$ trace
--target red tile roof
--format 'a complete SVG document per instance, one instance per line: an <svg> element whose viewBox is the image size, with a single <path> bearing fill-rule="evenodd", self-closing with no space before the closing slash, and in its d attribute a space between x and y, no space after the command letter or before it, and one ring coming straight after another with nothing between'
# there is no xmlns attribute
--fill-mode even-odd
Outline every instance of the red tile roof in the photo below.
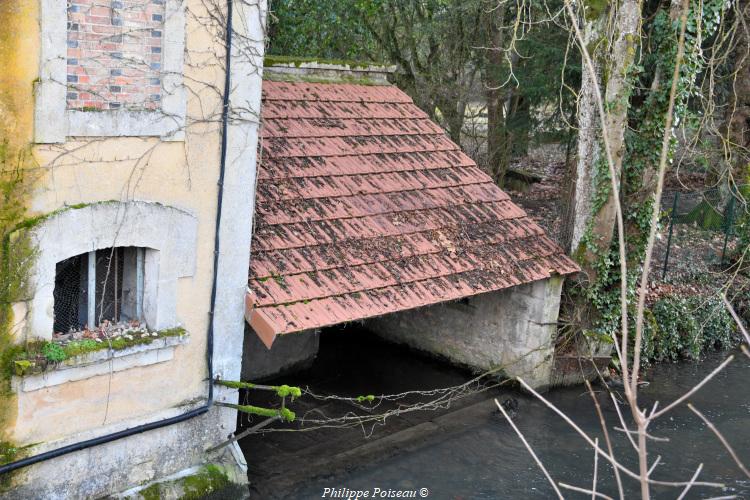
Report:
<svg viewBox="0 0 750 500"><path fill-rule="evenodd" d="M569 274L579 269L564 253L453 141L397 87L328 83L263 82L262 160L259 167L255 221L246 314L247 320L269 347L276 335L341 323L451 300L543 279L553 274Z"/></svg>

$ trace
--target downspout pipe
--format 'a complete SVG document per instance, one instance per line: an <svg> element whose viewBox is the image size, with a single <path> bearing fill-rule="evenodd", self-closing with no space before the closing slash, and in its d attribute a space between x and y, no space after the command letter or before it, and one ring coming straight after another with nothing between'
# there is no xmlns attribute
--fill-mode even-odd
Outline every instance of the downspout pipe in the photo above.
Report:
<svg viewBox="0 0 750 500"><path fill-rule="evenodd" d="M0 466L0 475L6 474L22 468L78 451L86 449L152 430L166 427L189 420L207 413L213 405L213 352L214 330L214 313L217 291L219 253L220 249L220 232L227 150L227 135L229 104L229 95L231 87L231 58L232 32L233 0L227 0L227 22L225 38L226 48L226 70L222 103L222 129L220 167L218 186L218 193L214 243L213 275L208 329L207 334L207 349L206 356L208 376L208 391L206 403L201 406L180 415L140 425L109 434L72 444L9 463Z"/></svg>

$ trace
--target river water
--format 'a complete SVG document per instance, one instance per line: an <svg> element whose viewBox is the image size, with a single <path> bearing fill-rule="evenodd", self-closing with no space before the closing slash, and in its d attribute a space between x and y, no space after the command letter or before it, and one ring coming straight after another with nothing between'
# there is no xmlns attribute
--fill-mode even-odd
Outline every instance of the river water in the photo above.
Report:
<svg viewBox="0 0 750 500"><path fill-rule="evenodd" d="M428 491L430 499L485 499L554 498L553 491L517 436L501 416L488 412L473 419L467 430L435 436L420 447L370 464L356 464L351 472L310 482L283 496L290 498L321 498L325 487L369 491L372 496L372 489ZM735 495L739 498L750 498L750 480L744 477L718 441L702 422L685 407L681 407L654 423L650 434L670 441L650 443L649 453L652 460L659 454L662 458L652 477L661 480L688 480L701 462L705 465L699 479L722 482L728 486L723 490L695 486L685 498L704 498L723 495ZM593 481L594 453L569 426L536 399L512 390L504 390L499 398L516 398L519 407L515 421L554 478L559 481L588 488ZM734 362L689 400L727 436L746 465L750 463L750 360L737 350ZM731 353L713 353L702 362L660 365L644 372L649 385L641 389L641 403L650 407L656 400L663 407L695 385ZM546 396L560 408L591 436L602 438L599 422L589 394L580 387L553 390ZM623 464L637 470L635 454L622 433L610 429L620 424L608 395L600 389L599 397L615 446L615 453ZM617 494L611 467L599 460L597 490L615 498ZM654 488L655 498L676 498L680 491L674 488ZM624 479L628 498L639 496L639 485L631 479ZM566 498L584 498L580 493L565 492Z"/></svg>

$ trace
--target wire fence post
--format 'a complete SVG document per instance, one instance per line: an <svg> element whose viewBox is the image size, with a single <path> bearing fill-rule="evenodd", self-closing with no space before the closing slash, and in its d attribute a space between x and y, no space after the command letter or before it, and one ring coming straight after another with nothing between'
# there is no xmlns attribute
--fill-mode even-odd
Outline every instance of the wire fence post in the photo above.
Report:
<svg viewBox="0 0 750 500"><path fill-rule="evenodd" d="M721 256L721 260L720 265L724 265L725 258L728 242L729 237L732 231L733 226L734 210L736 198L734 192L730 191L731 194L730 199L725 215L725 235L723 247Z"/></svg>
<svg viewBox="0 0 750 500"><path fill-rule="evenodd" d="M670 251L673 232L674 220L680 193L676 192L674 197L672 210L670 214L670 222L665 256L662 275L662 280L665 279L666 274L667 270Z"/></svg>

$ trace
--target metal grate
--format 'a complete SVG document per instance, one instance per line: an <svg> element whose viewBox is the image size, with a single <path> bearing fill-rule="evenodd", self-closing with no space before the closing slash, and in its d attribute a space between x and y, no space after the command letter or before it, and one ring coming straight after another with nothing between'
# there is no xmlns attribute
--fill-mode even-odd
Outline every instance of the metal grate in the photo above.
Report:
<svg viewBox="0 0 750 500"><path fill-rule="evenodd" d="M122 248L112 248L96 251L96 317L95 326L100 325L104 320L119 321L122 308L122 281L124 259Z"/></svg>
<svg viewBox="0 0 750 500"><path fill-rule="evenodd" d="M117 247L99 250L91 254L83 254L59 262L56 266L54 297L54 332L66 333L73 330L79 330L85 327L94 328L106 320L115 322L120 320L122 314L123 302L124 248ZM91 306L96 313L92 322L89 318L90 287L93 289L95 303ZM89 284L89 269L94 270L95 286ZM92 268L88 260L95 258Z"/></svg>
<svg viewBox="0 0 750 500"><path fill-rule="evenodd" d="M87 254L70 258L60 262L56 266L56 272L54 292L54 331L64 333L82 328L86 322L87 292Z"/></svg>

